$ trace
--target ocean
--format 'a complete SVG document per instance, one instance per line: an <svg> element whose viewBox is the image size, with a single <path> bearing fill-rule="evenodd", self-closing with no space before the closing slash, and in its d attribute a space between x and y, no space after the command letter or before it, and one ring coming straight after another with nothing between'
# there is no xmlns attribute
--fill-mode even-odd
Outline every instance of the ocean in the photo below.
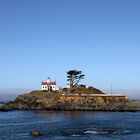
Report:
<svg viewBox="0 0 140 140"><path fill-rule="evenodd" d="M79 111L64 111L66 112L60 111L11 111L7 112L0 112L0 140L140 140L140 112L101 112ZM32 130L36 130L41 132L43 134L42 136L34 137L30 134Z"/></svg>

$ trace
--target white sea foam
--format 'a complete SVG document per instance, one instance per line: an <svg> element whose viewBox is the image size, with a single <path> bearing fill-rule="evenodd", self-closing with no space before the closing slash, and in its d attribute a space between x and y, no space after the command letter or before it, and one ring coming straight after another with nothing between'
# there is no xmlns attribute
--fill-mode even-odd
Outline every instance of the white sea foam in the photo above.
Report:
<svg viewBox="0 0 140 140"><path fill-rule="evenodd" d="M101 131L86 131L83 133L88 134L107 134L109 132Z"/></svg>
<svg viewBox="0 0 140 140"><path fill-rule="evenodd" d="M117 133L124 134L130 133L132 132L128 130L124 130L120 131L122 130L117 130L113 132L109 132L108 130L104 131L85 131L84 134L96 134L94 135L99 134L119 134Z"/></svg>
<svg viewBox="0 0 140 140"><path fill-rule="evenodd" d="M75 134L70 135L73 137L79 137L81 135Z"/></svg>

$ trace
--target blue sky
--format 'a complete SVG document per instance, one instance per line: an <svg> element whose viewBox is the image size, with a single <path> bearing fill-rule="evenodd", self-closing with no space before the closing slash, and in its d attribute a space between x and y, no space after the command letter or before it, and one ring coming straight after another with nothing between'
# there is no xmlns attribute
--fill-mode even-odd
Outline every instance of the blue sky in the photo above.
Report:
<svg viewBox="0 0 140 140"><path fill-rule="evenodd" d="M67 82L66 79L66 71L73 69L81 70L85 75L85 79L83 82L101 89L105 89L110 88L111 82L114 89L140 89L140 9L140 0L1 0L0 3L0 89L11 88L17 88L40 89L40 82L50 76L58 82L60 86L65 86Z"/></svg>

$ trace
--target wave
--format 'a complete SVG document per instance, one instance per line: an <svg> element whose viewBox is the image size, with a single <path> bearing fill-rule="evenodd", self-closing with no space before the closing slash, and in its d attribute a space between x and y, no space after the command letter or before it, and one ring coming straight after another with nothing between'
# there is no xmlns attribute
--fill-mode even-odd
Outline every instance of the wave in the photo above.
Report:
<svg viewBox="0 0 140 140"><path fill-rule="evenodd" d="M77 134L73 134L70 136L74 137L78 137L82 135Z"/></svg>
<svg viewBox="0 0 140 140"><path fill-rule="evenodd" d="M109 132L99 131L85 131L84 134L107 134Z"/></svg>
<svg viewBox="0 0 140 140"><path fill-rule="evenodd" d="M86 136L90 135L88 136L93 135L123 135L133 133L135 132L128 130L114 129L107 129L105 130L91 130L83 131L79 130L78 132L78 130L74 131L63 132L63 135L66 136L77 137Z"/></svg>
<svg viewBox="0 0 140 140"><path fill-rule="evenodd" d="M97 131L93 130L95 131L85 131L84 134L91 134L95 135L102 134L125 134L132 133L132 131L128 130L119 130L107 129L109 130Z"/></svg>

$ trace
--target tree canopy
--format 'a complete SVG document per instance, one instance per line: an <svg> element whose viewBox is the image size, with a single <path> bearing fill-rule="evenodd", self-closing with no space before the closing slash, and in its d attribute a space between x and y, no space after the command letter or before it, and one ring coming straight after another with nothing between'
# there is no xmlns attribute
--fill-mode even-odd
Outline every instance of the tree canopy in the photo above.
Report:
<svg viewBox="0 0 140 140"><path fill-rule="evenodd" d="M70 87L76 87L80 81L82 78L83 80L85 75L81 73L83 72L81 71L73 70L69 70L67 73L67 81L69 81L70 85L69 83Z"/></svg>

